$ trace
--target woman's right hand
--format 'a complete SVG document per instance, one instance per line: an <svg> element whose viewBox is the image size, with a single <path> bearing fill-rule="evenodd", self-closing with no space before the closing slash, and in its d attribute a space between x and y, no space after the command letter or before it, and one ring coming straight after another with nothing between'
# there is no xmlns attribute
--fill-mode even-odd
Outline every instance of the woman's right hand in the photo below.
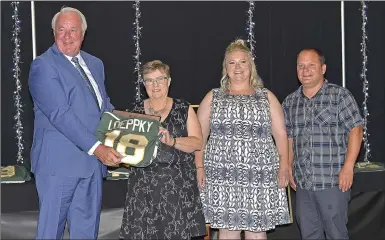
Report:
<svg viewBox="0 0 385 240"><path fill-rule="evenodd" d="M282 167L281 166L278 170L278 184L280 188L284 188L287 187L287 186L289 182L289 173L288 168Z"/></svg>
<svg viewBox="0 0 385 240"><path fill-rule="evenodd" d="M202 189L205 185L206 177L205 171L203 167L199 167L198 169L197 167L197 179L198 187Z"/></svg>
<svg viewBox="0 0 385 240"><path fill-rule="evenodd" d="M175 141L174 137L172 137L167 129L162 127L159 127L159 130L158 135L161 135L160 142L164 143L165 145L170 146L170 147L174 145L174 141Z"/></svg>

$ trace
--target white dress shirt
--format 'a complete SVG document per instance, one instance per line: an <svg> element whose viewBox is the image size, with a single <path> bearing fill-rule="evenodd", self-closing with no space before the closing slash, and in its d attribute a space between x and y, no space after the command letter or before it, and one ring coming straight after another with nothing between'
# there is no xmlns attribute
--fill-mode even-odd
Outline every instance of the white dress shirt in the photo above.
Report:
<svg viewBox="0 0 385 240"><path fill-rule="evenodd" d="M80 66L82 67L87 76L90 81L93 88L97 97L99 108L101 108L103 101L97 84L90 71L85 62L79 52L79 54L74 57L77 57L78 58ZM89 155L93 155L95 149L102 143L99 141L98 140L88 152ZM70 56L64 55L72 64L75 68L77 68L76 67L75 63L71 61L72 59L72 57Z"/></svg>

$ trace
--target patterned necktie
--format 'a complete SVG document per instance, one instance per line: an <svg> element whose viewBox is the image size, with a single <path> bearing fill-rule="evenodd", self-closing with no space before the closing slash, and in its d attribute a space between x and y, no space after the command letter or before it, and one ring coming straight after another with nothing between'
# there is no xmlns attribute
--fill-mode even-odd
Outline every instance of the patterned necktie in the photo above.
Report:
<svg viewBox="0 0 385 240"><path fill-rule="evenodd" d="M77 57L74 57L70 60L75 63L76 68L79 72L82 77L85 81L87 86L94 98L98 107L99 107L99 105L98 101L97 96L93 87L83 68L80 66L79 61Z"/></svg>

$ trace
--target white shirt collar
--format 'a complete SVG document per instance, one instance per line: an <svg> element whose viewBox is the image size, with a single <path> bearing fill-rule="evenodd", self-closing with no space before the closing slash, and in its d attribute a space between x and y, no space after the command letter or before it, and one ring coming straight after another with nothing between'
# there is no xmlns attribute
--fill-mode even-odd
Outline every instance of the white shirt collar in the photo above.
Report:
<svg viewBox="0 0 385 240"><path fill-rule="evenodd" d="M79 62L83 61L82 56L81 58L80 52L75 56L74 57L77 57L79 61ZM72 64L72 59L73 57L67 55L63 54Z"/></svg>

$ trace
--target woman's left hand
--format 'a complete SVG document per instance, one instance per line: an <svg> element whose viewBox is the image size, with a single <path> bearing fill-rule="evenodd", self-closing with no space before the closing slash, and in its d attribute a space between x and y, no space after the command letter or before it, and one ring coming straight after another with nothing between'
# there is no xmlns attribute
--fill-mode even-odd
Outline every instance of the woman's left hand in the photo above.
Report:
<svg viewBox="0 0 385 240"><path fill-rule="evenodd" d="M162 135L162 137L160 139L161 142L169 146L172 146L173 145L175 140L174 139L170 134L168 130L162 127L161 128L160 126L158 135Z"/></svg>
<svg viewBox="0 0 385 240"><path fill-rule="evenodd" d="M197 167L197 179L198 187L202 189L205 185L206 177L205 171L203 167L199 167L198 169Z"/></svg>
<svg viewBox="0 0 385 240"><path fill-rule="evenodd" d="M280 188L284 188L287 187L289 180L289 175L288 168L281 168L281 166L278 170L278 184Z"/></svg>

